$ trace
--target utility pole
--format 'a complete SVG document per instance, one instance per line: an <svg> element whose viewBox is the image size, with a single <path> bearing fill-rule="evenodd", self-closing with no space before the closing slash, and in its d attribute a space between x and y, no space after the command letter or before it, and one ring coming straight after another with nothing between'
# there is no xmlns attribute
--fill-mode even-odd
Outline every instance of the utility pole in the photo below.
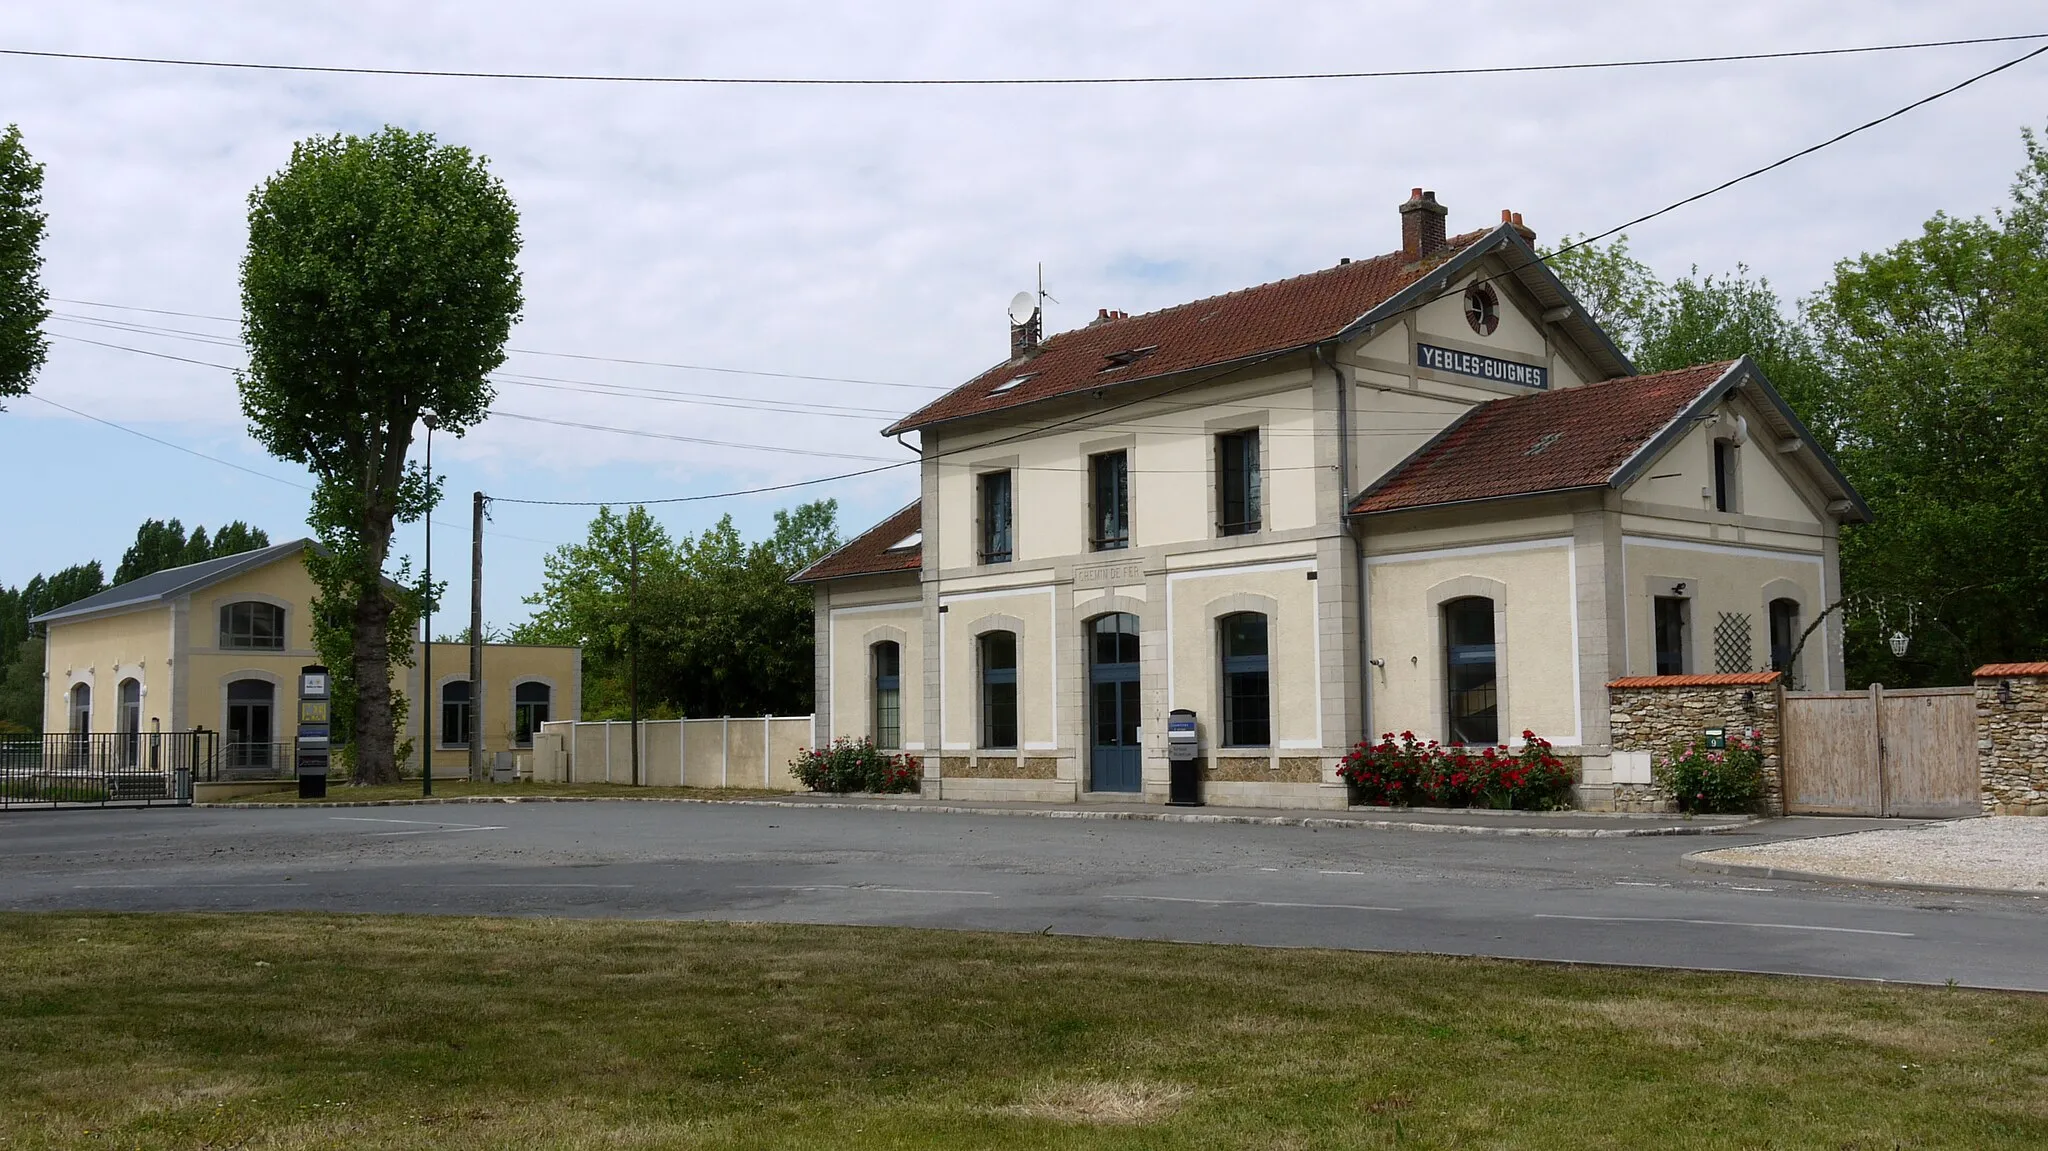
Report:
<svg viewBox="0 0 2048 1151"><path fill-rule="evenodd" d="M483 676L483 534L486 500L483 492L477 490L473 495L473 521L470 641L470 687L469 776L472 783L485 781L483 738L485 707Z"/></svg>
<svg viewBox="0 0 2048 1151"><path fill-rule="evenodd" d="M426 430L426 470L430 491L435 493L425 519L425 583L427 597L422 618L422 676L424 697L421 701L422 763L422 796L432 796L433 717L438 701L432 674L431 650L433 645L432 622L434 599L432 575L432 513L438 501L431 464L432 435L439 422L436 412L426 411L421 417Z"/></svg>
<svg viewBox="0 0 2048 1151"><path fill-rule="evenodd" d="M641 780L640 768L639 711L637 688L638 614L638 542L629 513L627 522L628 526L631 580L630 584L628 633L629 655L629 694L632 785L637 787Z"/></svg>

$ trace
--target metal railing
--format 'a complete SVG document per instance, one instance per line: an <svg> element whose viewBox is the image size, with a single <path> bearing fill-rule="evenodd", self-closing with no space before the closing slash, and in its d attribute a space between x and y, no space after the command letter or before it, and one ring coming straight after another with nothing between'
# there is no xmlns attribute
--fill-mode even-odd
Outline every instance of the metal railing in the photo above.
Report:
<svg viewBox="0 0 2048 1151"><path fill-rule="evenodd" d="M51 733L39 736L0 737L0 808L36 806L190 804L194 780L209 778L220 753L218 732L180 732Z"/></svg>
<svg viewBox="0 0 2048 1151"><path fill-rule="evenodd" d="M273 742L231 741L221 745L215 773L202 777L206 782L287 779L295 778L295 744L289 741Z"/></svg>

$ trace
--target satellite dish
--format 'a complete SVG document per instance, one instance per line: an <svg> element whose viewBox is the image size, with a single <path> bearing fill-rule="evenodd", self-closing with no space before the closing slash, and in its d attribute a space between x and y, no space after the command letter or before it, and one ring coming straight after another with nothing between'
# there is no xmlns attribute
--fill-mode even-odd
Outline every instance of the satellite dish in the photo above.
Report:
<svg viewBox="0 0 2048 1151"><path fill-rule="evenodd" d="M1008 308L1009 317L1014 325L1021 326L1029 323L1037 311L1036 297L1029 291L1020 291L1012 299Z"/></svg>

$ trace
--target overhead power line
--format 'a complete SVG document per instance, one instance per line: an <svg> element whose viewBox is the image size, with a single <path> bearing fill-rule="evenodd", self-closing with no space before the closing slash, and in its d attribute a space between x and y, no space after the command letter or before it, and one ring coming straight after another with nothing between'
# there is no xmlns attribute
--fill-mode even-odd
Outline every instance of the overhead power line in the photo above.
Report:
<svg viewBox="0 0 2048 1151"><path fill-rule="evenodd" d="M1113 76L973 77L762 77L495 71L300 64L0 48L0 55L70 61L131 64L201 69L370 76L692 86L767 87L962 87L1164 85L1435 78L1624 69L1832 57L2048 39L2048 32L1843 47L1599 61L1384 70Z"/></svg>
<svg viewBox="0 0 2048 1151"><path fill-rule="evenodd" d="M844 384L940 392L949 391L950 387L868 379L804 374L761 369L748 369L723 366L614 357L526 348L514 346L506 349L512 353L627 365L812 382ZM240 320L230 317L127 305L73 298L50 297L56 302L117 310L238 324ZM206 333L186 333L196 337Z"/></svg>
<svg viewBox="0 0 2048 1151"><path fill-rule="evenodd" d="M1584 237L1547 254L1537 254L1536 264L1664 215L1836 144L2048 52L2046 44L1941 90L1787 156L1597 234ZM939 459L969 451L977 452L1022 438L1036 436L1083 419L1099 417L1139 403L1152 402L1180 393L1216 377L1212 374L1198 377L1155 395L1140 396L1099 411L1083 413L1071 419L937 455ZM498 502L569 506L623 506L686 502L756 494L753 490L648 500L580 501L520 500L493 496ZM856 478L882 471L884 467L813 479L768 490L777 490ZM1452 294L1448 287L1408 305L1400 314L1413 313ZM1248 365L1233 365L1229 370L1235 371Z"/></svg>
<svg viewBox="0 0 2048 1151"><path fill-rule="evenodd" d="M30 391L26 395L30 398L73 415L151 442L161 446L259 478L309 492L315 490L310 486L290 479L247 467L229 460L144 432L138 429L67 405ZM561 542L497 531L499 536L549 546L562 546ZM458 529L463 525L433 521L439 526Z"/></svg>

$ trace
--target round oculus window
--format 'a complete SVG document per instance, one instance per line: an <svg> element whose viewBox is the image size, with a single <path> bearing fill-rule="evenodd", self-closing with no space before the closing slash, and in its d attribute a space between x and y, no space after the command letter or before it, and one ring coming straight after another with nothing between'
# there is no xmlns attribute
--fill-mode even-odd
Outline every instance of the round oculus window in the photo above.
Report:
<svg viewBox="0 0 2048 1151"><path fill-rule="evenodd" d="M1489 336L1496 331L1499 321L1499 303L1497 295L1490 285L1482 284L1467 290L1464 298L1466 319L1474 331L1483 336Z"/></svg>

